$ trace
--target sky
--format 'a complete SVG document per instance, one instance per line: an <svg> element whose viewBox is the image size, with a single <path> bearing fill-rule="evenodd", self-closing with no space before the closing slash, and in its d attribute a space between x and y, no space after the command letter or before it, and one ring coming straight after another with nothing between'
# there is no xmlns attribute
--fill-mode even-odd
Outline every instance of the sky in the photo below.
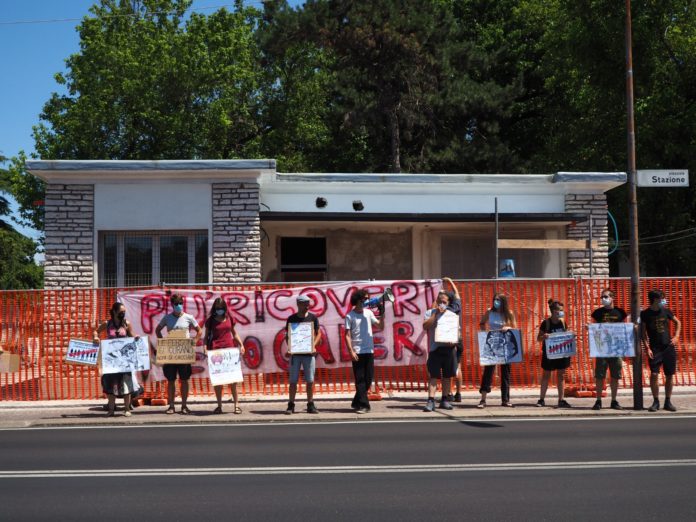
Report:
<svg viewBox="0 0 696 522"><path fill-rule="evenodd" d="M89 14L89 8L98 0L0 0L0 59L2 74L0 82L0 153L7 157L16 156L21 149L29 155L35 151L31 128L39 123L39 115L44 104L53 92L63 93L64 89L54 81L55 73L65 72L65 60L79 49L79 38L76 28L82 18ZM210 14L224 5L230 9L234 4L233 0L193 0L192 10ZM38 237L38 232L15 225L19 231L34 238ZM260 0L248 0L245 4L260 7ZM291 1L295 6L299 1ZM16 211L14 200L12 209Z"/></svg>

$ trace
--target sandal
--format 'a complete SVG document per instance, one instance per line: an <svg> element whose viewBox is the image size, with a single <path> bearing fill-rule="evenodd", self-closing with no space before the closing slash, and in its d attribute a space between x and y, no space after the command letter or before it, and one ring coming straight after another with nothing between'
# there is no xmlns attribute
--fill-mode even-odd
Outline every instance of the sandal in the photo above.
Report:
<svg viewBox="0 0 696 522"><path fill-rule="evenodd" d="M222 408L223 407L219 406L213 411L213 414L221 414L223 413Z"/></svg>
<svg viewBox="0 0 696 522"><path fill-rule="evenodd" d="M477 406L477 408L482 409L486 407L486 402L485 400L481 400Z"/></svg>
<svg viewBox="0 0 696 522"><path fill-rule="evenodd" d="M510 408L514 407L512 403L509 401L503 401L501 404L501 406L505 407L509 407Z"/></svg>
<svg viewBox="0 0 696 522"><path fill-rule="evenodd" d="M173 405L172 406L168 406L170 407L164 412L169 415L170 415L175 413L175 409Z"/></svg>
<svg viewBox="0 0 696 522"><path fill-rule="evenodd" d="M234 410L234 414L240 414L242 413L242 409L241 408L237 406Z"/></svg>
<svg viewBox="0 0 696 522"><path fill-rule="evenodd" d="M191 413L191 412L187 406L182 406L181 409L180 413L183 415L187 415Z"/></svg>

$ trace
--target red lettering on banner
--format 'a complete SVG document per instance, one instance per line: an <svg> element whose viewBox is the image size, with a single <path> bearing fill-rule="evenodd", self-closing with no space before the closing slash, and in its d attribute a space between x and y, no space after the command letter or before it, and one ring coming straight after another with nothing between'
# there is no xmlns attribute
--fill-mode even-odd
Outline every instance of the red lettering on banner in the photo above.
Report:
<svg viewBox="0 0 696 522"><path fill-rule="evenodd" d="M310 298L311 300L309 311L319 317L323 316L325 314L327 307L326 298L323 292L319 289L315 287L307 287L301 291L299 295L304 295Z"/></svg>
<svg viewBox="0 0 696 522"><path fill-rule="evenodd" d="M419 292L418 284L410 282L402 281L400 282L392 283L392 291L395 299L393 305L395 317L402 317L405 315L404 311L407 310L416 314L421 314L420 309L417 304L413 302L417 299Z"/></svg>
<svg viewBox="0 0 696 522"><path fill-rule="evenodd" d="M278 367L283 371L287 371L289 367L289 361L286 357L286 330L282 329L275 335L273 343L273 351L275 360Z"/></svg>
<svg viewBox="0 0 696 522"><path fill-rule="evenodd" d="M403 357L403 353L404 349L411 351L414 355L419 356L423 355L423 350L411 340L411 336L414 334L415 330L413 326L410 322L402 321L398 321L393 324L394 354L394 360L401 361Z"/></svg>
<svg viewBox="0 0 696 522"><path fill-rule="evenodd" d="M265 322L263 292L260 290L256 290L254 296L255 318L255 322Z"/></svg>
<svg viewBox="0 0 696 522"><path fill-rule="evenodd" d="M142 329L145 334L150 334L154 332L153 317L166 313L167 299L165 295L161 294L144 295L140 302L141 312L141 325Z"/></svg>
<svg viewBox="0 0 696 522"><path fill-rule="evenodd" d="M427 280L424 283L424 287L425 307L428 308L434 303L436 298L434 289L432 285L431 281Z"/></svg>
<svg viewBox="0 0 696 522"><path fill-rule="evenodd" d="M232 318L234 322L242 325L246 325L250 324L250 320L243 314L239 312L247 306L249 301L249 297L243 293L239 292L231 292L220 295L227 305L228 313Z"/></svg>
<svg viewBox="0 0 696 522"><path fill-rule="evenodd" d="M328 335L324 326L320 326L321 336L320 340L316 347L317 352L327 364L331 364L335 363L335 358L332 352L330 347Z"/></svg>
<svg viewBox="0 0 696 522"><path fill-rule="evenodd" d="M207 311L206 300L210 299L214 296L211 292L207 292L207 294L205 297L200 294L196 294L192 295L196 310L195 313L187 312L189 313L194 316L194 317L199 324L203 324L207 317Z"/></svg>
<svg viewBox="0 0 696 522"><path fill-rule="evenodd" d="M350 301L350 297L357 288L356 286L350 286L344 294L342 298L339 298L336 294L333 288L328 288L326 293L330 301L331 301L341 318L345 318L345 317L349 312L352 308Z"/></svg>
<svg viewBox="0 0 696 522"><path fill-rule="evenodd" d="M345 325L339 323L338 327L339 337L339 356L341 362L348 362L352 361L348 348L345 336L346 332Z"/></svg>
<svg viewBox="0 0 696 522"><path fill-rule="evenodd" d="M387 358L388 353L388 349L384 345L385 339L381 336L374 336L373 340L374 342L374 359L383 359Z"/></svg>
<svg viewBox="0 0 696 522"><path fill-rule="evenodd" d="M279 307L277 302L281 298L293 297L293 292L286 289L272 291L266 299L266 308L269 314L274 318L279 320L283 320L293 313L294 313L294 309L291 307Z"/></svg>
<svg viewBox="0 0 696 522"><path fill-rule="evenodd" d="M244 338L244 344L245 352L243 356L243 359L247 367L251 369L255 369L259 367L263 360L263 353L261 341L258 338L251 336Z"/></svg>

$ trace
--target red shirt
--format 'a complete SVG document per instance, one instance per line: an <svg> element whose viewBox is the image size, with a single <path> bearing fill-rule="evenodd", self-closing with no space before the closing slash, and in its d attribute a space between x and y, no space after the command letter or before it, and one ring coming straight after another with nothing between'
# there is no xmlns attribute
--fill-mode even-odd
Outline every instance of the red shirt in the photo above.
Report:
<svg viewBox="0 0 696 522"><path fill-rule="evenodd" d="M224 321L217 321L215 318L211 318L208 322L208 326L212 333L212 342L208 349L215 350L215 349L230 348L235 346L235 342L233 338L231 330L233 326L230 317L225 317Z"/></svg>

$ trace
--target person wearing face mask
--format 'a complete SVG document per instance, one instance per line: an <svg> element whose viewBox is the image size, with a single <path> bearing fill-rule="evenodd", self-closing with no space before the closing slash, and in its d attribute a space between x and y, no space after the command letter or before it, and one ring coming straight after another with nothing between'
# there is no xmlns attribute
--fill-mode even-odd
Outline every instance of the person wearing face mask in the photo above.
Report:
<svg viewBox="0 0 696 522"><path fill-rule="evenodd" d="M155 331L158 340L162 338L162 330L166 327L168 332L175 330L183 330L189 337L189 330L192 328L196 331L195 344L200 340L202 330L193 316L183 312L183 297L177 294L173 294L170 298L170 302L172 306L173 312L164 316L160 321ZM171 414L175 413L175 402L176 382L177 374L180 380L180 386L182 402L180 412L185 415L192 413L187 406L187 401L189 389L188 381L192 373L192 368L191 364L165 364L162 368L164 374L168 382L167 390L168 404L167 414Z"/></svg>
<svg viewBox="0 0 696 522"><path fill-rule="evenodd" d="M550 334L560 332L565 332L567 328L564 318L564 305L558 301L553 299L549 299L548 303L551 315L543 321L540 326L537 341L542 342L542 360L541 364L543 371L540 388L540 398L536 404L539 408L545 406L545 397L552 371L557 371L558 408L570 408L571 406L564 398L564 373L570 364L570 358L566 357L558 359L548 359L547 354L546 339L548 339Z"/></svg>
<svg viewBox="0 0 696 522"><path fill-rule="evenodd" d="M619 357L596 357L595 361L596 401L592 408L594 410L601 410L602 404L601 398L608 367L610 374L611 402L611 408L617 410L623 410L617 400L618 384L622 374L622 359ZM627 314L623 309L614 306L614 293L609 289L604 289L601 293L601 297L602 307L598 308L592 312L591 316L594 321L598 323L610 323L623 322L627 319Z"/></svg>
<svg viewBox="0 0 696 522"><path fill-rule="evenodd" d="M659 410L659 377L660 367L663 368L665 379L665 398L663 408L668 411L675 412L676 408L671 402L671 397L673 385L673 376L676 372L676 343L678 342L681 330L681 323L671 310L667 308L667 302L661 290L651 290L648 295L650 307L640 312L641 330L641 341L647 352L650 371L650 384L653 397L653 404L649 407L649 411L654 412ZM675 326L675 333L673 337L670 336L669 322L673 322Z"/></svg>
<svg viewBox="0 0 696 522"><path fill-rule="evenodd" d="M285 355L290 358L289 375L289 399L285 414L290 415L295 413L295 400L299 379L300 369L303 369L307 396L307 414L318 414L319 412L313 400L314 380L316 368L316 347L319 343L322 336L318 319L313 313L309 312L311 301L307 295L298 295L296 299L297 312L288 317L286 323L286 342L288 329L291 324L309 322L313 324L314 338L312 344L312 352L307 354L291 354L289 348Z"/></svg>
<svg viewBox="0 0 696 522"><path fill-rule="evenodd" d="M509 308L507 297L501 293L496 293L493 298L492 305L482 318L479 325L482 331L506 331L516 328L516 321L514 315ZM511 402L509 393L511 368L510 364L500 365L501 387L501 405L507 407L513 407ZM481 399L477 407L482 408L486 408L486 400L487 394L491 392L491 387L496 365L490 365L484 368L480 389Z"/></svg>
<svg viewBox="0 0 696 522"><path fill-rule="evenodd" d="M227 306L224 300L219 297L215 299L208 318L205 323L206 338L206 352L221 349L239 347L240 355L244 355L245 349L242 341L235 328L233 320L227 313ZM222 400L223 384L214 386L217 403L217 408L212 412L215 414L222 414ZM241 414L242 410L239 406L237 383L235 382L230 385L234 403L234 414Z"/></svg>
<svg viewBox="0 0 696 522"><path fill-rule="evenodd" d="M120 373L102 375L101 380L102 388L108 399L107 412L107 417L113 417L115 413L115 401L116 397L123 397L124 401L124 416L129 417L131 414L131 395L137 391L137 387L134 383L132 376L132 372L124 372ZM93 332L93 343L98 346L100 342L100 335L105 331L108 339L129 337L133 337L137 340L139 337L133 335L130 322L126 318L126 308L121 302L114 302L110 310L110 319L100 324Z"/></svg>

